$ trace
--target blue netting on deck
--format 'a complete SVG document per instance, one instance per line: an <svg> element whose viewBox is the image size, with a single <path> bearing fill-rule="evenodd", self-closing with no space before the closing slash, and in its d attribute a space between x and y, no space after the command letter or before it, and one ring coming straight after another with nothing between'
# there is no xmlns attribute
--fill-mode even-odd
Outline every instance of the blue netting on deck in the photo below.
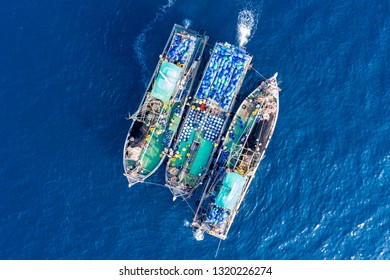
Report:
<svg viewBox="0 0 390 280"><path fill-rule="evenodd" d="M182 64L186 64L185 63L189 57L189 51L194 43L196 43L192 39L182 36L184 35L179 34L175 34L173 38L172 43L169 50L168 49L167 57L168 61L175 64L179 62Z"/></svg>
<svg viewBox="0 0 390 280"><path fill-rule="evenodd" d="M216 116L208 115L206 117L201 120L200 124L203 129L205 135L204 138L212 142L215 142L219 136L221 130L224 123L224 119L221 118Z"/></svg>
<svg viewBox="0 0 390 280"><path fill-rule="evenodd" d="M222 166L227 162L228 157L230 153L228 151L224 150L225 151L222 151L218 158L217 163L217 165Z"/></svg>
<svg viewBox="0 0 390 280"><path fill-rule="evenodd" d="M182 141L186 142L188 141L194 128L197 127L202 120L204 116L204 112L201 111L194 108L189 111L189 115L184 124L183 130L181 131L178 142L182 142Z"/></svg>
<svg viewBox="0 0 390 280"><path fill-rule="evenodd" d="M210 211L207 218L207 223L220 227L221 227L224 225L226 225L228 218L230 214L230 210L222 208L222 207L215 205L214 204Z"/></svg>
<svg viewBox="0 0 390 280"><path fill-rule="evenodd" d="M163 146L166 147L168 147L170 143L170 141L173 135L173 131L169 130L167 130L164 136L163 142Z"/></svg>
<svg viewBox="0 0 390 280"><path fill-rule="evenodd" d="M232 102L234 94L243 75L246 64L249 63L250 57L245 50L242 49L235 46L228 47L220 44L217 44L214 49L200 86L196 95L197 98L201 99L206 98L210 98L216 101L223 109L227 110Z"/></svg>

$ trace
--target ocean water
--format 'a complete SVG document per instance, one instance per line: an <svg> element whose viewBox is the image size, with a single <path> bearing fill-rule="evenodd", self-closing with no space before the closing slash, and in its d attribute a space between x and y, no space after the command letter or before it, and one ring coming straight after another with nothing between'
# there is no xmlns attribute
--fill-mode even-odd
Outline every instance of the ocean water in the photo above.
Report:
<svg viewBox="0 0 390 280"><path fill-rule="evenodd" d="M281 87L279 120L264 159L242 205L226 241L221 242L216 259L390 259L390 108L390 50L390 1L347 0L327 2L316 0L282 0L206 1L174 0L136 1L127 0L41 1L3 1L0 11L0 188L0 259L214 259L220 241L207 235L202 243L195 240L188 225L193 215L190 207L183 201L173 202L169 190L153 185L137 185L129 189L122 168L122 149L130 122L125 119L128 112L134 112L138 106L173 24L178 23L197 30L205 28L212 44L217 41L246 44L247 50L254 55L253 66L266 77L278 71ZM247 76L241 95L249 93L262 79L252 70ZM158 183L164 180L163 168L148 180ZM194 199L188 202L194 209Z"/></svg>

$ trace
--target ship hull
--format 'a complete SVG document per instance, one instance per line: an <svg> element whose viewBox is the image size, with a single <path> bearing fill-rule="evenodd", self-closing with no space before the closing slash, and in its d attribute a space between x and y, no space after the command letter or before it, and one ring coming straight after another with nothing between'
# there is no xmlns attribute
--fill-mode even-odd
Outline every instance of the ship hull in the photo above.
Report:
<svg viewBox="0 0 390 280"><path fill-rule="evenodd" d="M195 229L196 236L200 236L200 232L205 232L218 238L222 239L226 239L241 204L245 196L259 166L263 158L274 131L278 116L279 108L279 89L277 84L276 75L264 82L247 97L238 110L230 126L223 144L221 148L215 164L215 168L207 182L202 195L198 209L191 225Z"/></svg>
<svg viewBox="0 0 390 280"><path fill-rule="evenodd" d="M142 182L154 173L162 163L166 155L179 126L183 114L185 110L185 104L191 92L192 88L199 66L208 37L201 33L196 32L175 24L159 61L139 107L135 114L130 118L132 122L129 129L126 139L123 152L123 158L124 174L128 181L129 187L137 183Z"/></svg>
<svg viewBox="0 0 390 280"><path fill-rule="evenodd" d="M209 169L219 145L222 135L225 129L238 92L251 62L252 57L244 50L226 43L217 43L213 49L210 59L204 71L202 78L187 115L182 124L178 138L174 146L174 151L171 158L167 163L166 178L166 183L175 198L180 197L186 198L191 195L196 188L201 185Z"/></svg>

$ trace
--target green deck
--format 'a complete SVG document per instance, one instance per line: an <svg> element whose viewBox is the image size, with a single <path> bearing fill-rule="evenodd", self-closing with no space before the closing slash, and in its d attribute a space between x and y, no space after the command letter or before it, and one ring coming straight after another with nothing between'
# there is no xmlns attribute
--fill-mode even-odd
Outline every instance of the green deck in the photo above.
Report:
<svg viewBox="0 0 390 280"><path fill-rule="evenodd" d="M181 103L177 102L172 106L170 118L167 120L168 124L170 119L172 122L171 126L166 125L165 129L162 128L161 124L155 125L154 132L149 132L150 140L146 149L145 148L141 157L142 159L142 167L144 170L142 174L145 175L149 174L152 171L158 166L162 159L161 154L163 152L164 148L163 144L163 140L167 131L171 130L174 135L177 130L180 119L179 117L174 117L174 112L177 106ZM164 130L159 134L155 133L160 130Z"/></svg>
<svg viewBox="0 0 390 280"><path fill-rule="evenodd" d="M206 167L212 151L213 149L213 143L207 140L203 139L196 156L193 162L190 170L190 174L196 176L203 173Z"/></svg>
<svg viewBox="0 0 390 280"><path fill-rule="evenodd" d="M177 131L177 127L178 128L181 121L181 117L183 116L175 116L175 114L172 118L172 122L173 126L172 124L171 129L173 131ZM174 111L179 104L178 101L174 106L172 110Z"/></svg>
<svg viewBox="0 0 390 280"><path fill-rule="evenodd" d="M189 151L189 149L193 140L195 136L195 130L193 130L190 136L188 141L184 142L180 142L180 143L178 147L179 157L175 157L175 161L171 161L171 165L176 167L183 166L185 162L186 158L186 155Z"/></svg>
<svg viewBox="0 0 390 280"><path fill-rule="evenodd" d="M250 135L253 124L255 120L255 116L252 114L253 110L252 109L249 113L247 110L247 116L244 115L244 110L240 107L234 118L234 121L236 121L236 124L231 123L229 130L232 130L235 136L235 139L233 140L230 133L229 133L227 138L226 139L224 144L227 148L225 150L230 151L233 145L238 145L240 141L240 140L245 133L249 135ZM242 124L239 123L239 120L241 120Z"/></svg>
<svg viewBox="0 0 390 280"><path fill-rule="evenodd" d="M148 146L144 151L141 157L142 159L142 167L144 170L143 175L147 175L148 174L156 168L159 163L161 159L160 155L164 148L162 143L164 138L165 133L161 133L160 135L157 135L157 133L152 133L154 134L150 134L151 138Z"/></svg>
<svg viewBox="0 0 390 280"><path fill-rule="evenodd" d="M246 128L251 126L251 122L255 119L250 117L249 118L245 118L239 114L240 112L237 114L239 115L235 117L234 120L236 120L236 124L234 125L232 124L233 128L232 126L229 130L233 130L234 136L235 134L235 138L234 140L232 139L230 134L229 134L227 139L229 139L226 145L229 150L233 144L238 144L241 138L246 131ZM239 116L244 124L240 124L238 120L239 120Z"/></svg>
<svg viewBox="0 0 390 280"><path fill-rule="evenodd" d="M179 168L184 174L184 181L191 186L195 186L199 178L199 174L203 175L215 144L207 140L203 139L202 135L198 130L193 129L189 138L187 142L180 142L177 148L176 156L170 161L170 166ZM190 151L191 146L194 141L201 143L197 151L193 152ZM185 165L187 160L191 163L185 168L186 170L182 169ZM193 153L191 154L188 157L188 153Z"/></svg>

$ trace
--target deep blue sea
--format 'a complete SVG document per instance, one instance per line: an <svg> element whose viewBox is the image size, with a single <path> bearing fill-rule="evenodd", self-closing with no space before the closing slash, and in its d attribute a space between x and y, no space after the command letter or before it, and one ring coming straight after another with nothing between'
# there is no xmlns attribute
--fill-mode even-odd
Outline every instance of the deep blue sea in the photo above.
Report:
<svg viewBox="0 0 390 280"><path fill-rule="evenodd" d="M219 243L218 239L208 236L201 242L195 240L187 224L194 217L190 208L183 200L174 202L167 188L151 185L139 185L129 188L123 175L122 156L123 145L130 123L125 117L136 110L174 23L184 24L196 30L205 29L210 37L210 44L224 40L238 45L242 23L248 28L246 49L254 55L253 67L266 77L278 71L281 89L279 120L264 159L242 205L227 239L220 244L216 259L390 259L390 2L383 0L349 0L333 1L307 0L223 0L219 1L163 0L144 1L124 0L16 0L2 1L0 16L0 259L214 259ZM249 93L262 79L252 70L247 76L241 95ZM148 181L162 184L164 167Z"/></svg>

